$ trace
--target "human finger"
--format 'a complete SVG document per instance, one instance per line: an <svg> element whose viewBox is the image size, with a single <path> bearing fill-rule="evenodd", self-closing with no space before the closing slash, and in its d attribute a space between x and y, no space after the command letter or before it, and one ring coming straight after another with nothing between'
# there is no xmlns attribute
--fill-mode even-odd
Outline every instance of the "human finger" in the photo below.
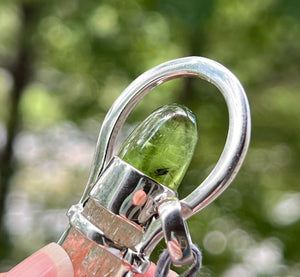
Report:
<svg viewBox="0 0 300 277"><path fill-rule="evenodd" d="M42 248L26 259L13 268L9 272L0 275L2 277L58 277L74 277L73 267L68 255L62 247L55 243L51 243L46 246Z"/></svg>

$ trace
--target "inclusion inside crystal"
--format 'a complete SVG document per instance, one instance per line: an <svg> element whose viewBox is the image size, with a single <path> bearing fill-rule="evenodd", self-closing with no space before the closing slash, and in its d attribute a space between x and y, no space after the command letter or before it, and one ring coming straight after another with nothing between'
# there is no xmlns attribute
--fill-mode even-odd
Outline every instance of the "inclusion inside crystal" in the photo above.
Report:
<svg viewBox="0 0 300 277"><path fill-rule="evenodd" d="M118 156L126 162L161 184L170 188L176 191L188 167L194 152L197 141L197 128L195 116L187 107L176 104L170 104L162 107L156 110L141 123L136 128L126 140Z"/></svg>

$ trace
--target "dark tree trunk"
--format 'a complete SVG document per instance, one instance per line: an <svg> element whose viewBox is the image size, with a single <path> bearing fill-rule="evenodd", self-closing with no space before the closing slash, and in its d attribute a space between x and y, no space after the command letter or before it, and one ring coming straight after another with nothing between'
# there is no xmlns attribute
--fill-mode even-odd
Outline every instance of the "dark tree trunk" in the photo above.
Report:
<svg viewBox="0 0 300 277"><path fill-rule="evenodd" d="M13 151L13 145L19 130L21 118L20 109L20 102L22 95L31 75L31 50L28 37L32 18L32 6L24 4L21 9L23 15L22 30L20 30L19 47L15 60L9 68L12 75L14 84L9 99L9 113L7 117L6 126L7 139L4 147L0 154L0 250L0 258L8 250L9 244L9 238L4 223L5 208L6 200L10 185L10 180L14 173L15 169L15 165Z"/></svg>
<svg viewBox="0 0 300 277"><path fill-rule="evenodd" d="M204 30L196 28L191 30L190 29L187 37L187 41L189 41L189 56L202 56L203 50L205 43L205 34ZM184 85L181 94L181 100L183 103L190 102L188 101L193 102L193 101L195 94L194 84L195 80L194 78L185 78L184 81Z"/></svg>

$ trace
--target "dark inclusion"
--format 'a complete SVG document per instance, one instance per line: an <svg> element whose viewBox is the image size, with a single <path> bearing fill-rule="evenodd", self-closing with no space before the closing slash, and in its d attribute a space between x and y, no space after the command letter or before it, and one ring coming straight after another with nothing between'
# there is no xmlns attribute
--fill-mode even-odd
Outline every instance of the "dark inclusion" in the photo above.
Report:
<svg viewBox="0 0 300 277"><path fill-rule="evenodd" d="M155 175L160 176L165 175L169 172L169 168L161 168L154 171Z"/></svg>

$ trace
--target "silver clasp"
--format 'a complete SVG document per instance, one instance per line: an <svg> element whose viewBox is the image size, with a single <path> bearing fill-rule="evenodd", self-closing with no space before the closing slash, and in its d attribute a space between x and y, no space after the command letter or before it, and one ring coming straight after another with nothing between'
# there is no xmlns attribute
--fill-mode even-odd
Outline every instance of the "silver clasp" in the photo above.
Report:
<svg viewBox="0 0 300 277"><path fill-rule="evenodd" d="M189 234L184 221L205 207L219 196L231 183L238 171L245 157L249 145L251 124L250 111L246 95L238 79L227 69L217 62L201 57L187 57L169 61L151 69L140 76L129 85L111 107L106 116L100 131L88 183L79 204L72 207L69 214L71 227L60 240L62 245L70 233L74 235L74 228L100 246L105 251L110 251L114 256L123 258L122 267L125 271L130 264L135 272L143 272L146 267L144 259L148 257L164 233L168 249L174 264L180 265L190 263L193 259L191 251ZM229 111L229 129L224 149L215 167L206 179L189 195L179 201L173 191L152 180L117 157L113 157L113 150L117 136L128 115L141 99L155 87L169 80L183 77L197 77L207 80L216 86L224 96ZM115 228L116 232L108 234L110 228ZM126 247L122 241L127 234ZM100 224L97 220L100 214L102 218ZM122 230L122 223L128 226ZM116 184L109 187L112 183Z"/></svg>
<svg viewBox="0 0 300 277"><path fill-rule="evenodd" d="M81 200L82 203L87 199L90 191L104 168L111 159L116 138L127 117L132 110L143 97L155 87L169 80L184 77L198 77L207 80L216 86L224 96L228 108L229 116L229 128L226 143L223 151L215 167L206 179L189 195L180 201L182 206L184 216L185 220L205 207L219 196L231 183L238 171L244 159L250 142L251 124L250 110L246 94L238 79L226 68L220 64L207 58L199 57L187 57L169 61L153 68L141 75L128 86L114 103L105 118L101 129L99 135L93 162L87 186Z"/></svg>

